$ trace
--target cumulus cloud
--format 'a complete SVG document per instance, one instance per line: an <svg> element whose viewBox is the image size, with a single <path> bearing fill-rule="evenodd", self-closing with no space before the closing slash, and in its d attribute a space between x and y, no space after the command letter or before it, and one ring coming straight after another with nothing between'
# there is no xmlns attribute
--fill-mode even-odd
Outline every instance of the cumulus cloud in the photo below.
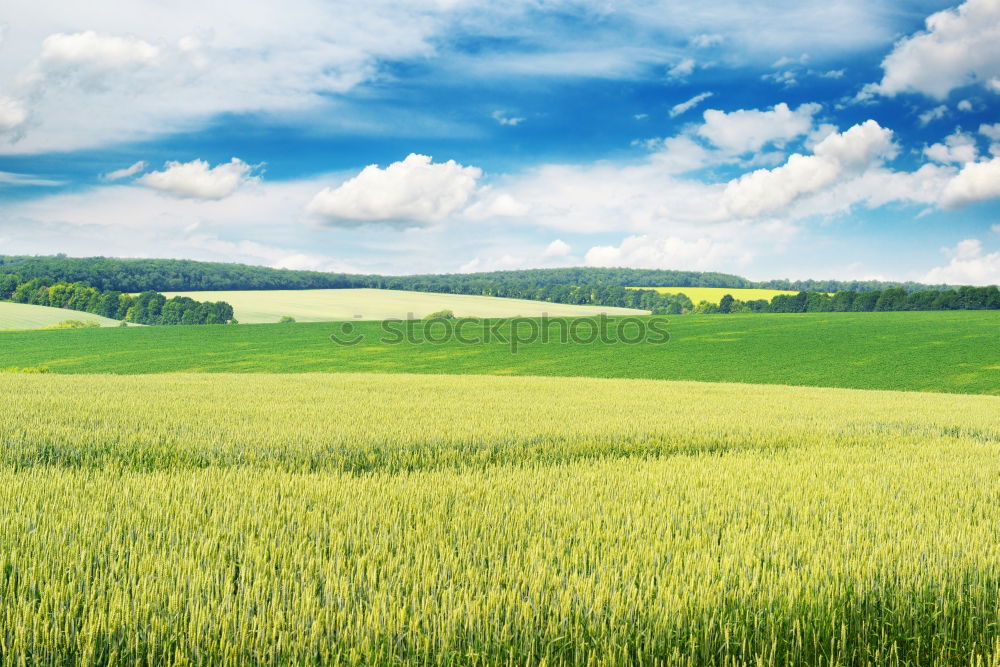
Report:
<svg viewBox="0 0 1000 667"><path fill-rule="evenodd" d="M883 128L872 119L841 133L831 134L815 146L813 155L807 156L796 153L790 156L785 164L774 169L761 169L732 180L727 184L722 200L726 209L733 215L756 216L783 208L802 195L814 193L834 183L844 175L859 172L894 152L891 130Z"/></svg>
<svg viewBox="0 0 1000 667"><path fill-rule="evenodd" d="M925 147L923 152L930 159L943 164L953 163L962 164L976 160L978 156L978 151L975 139L971 135L957 131L947 137L943 143L938 143Z"/></svg>
<svg viewBox="0 0 1000 667"><path fill-rule="evenodd" d="M944 208L957 208L974 203L1000 197L1000 157L995 157L988 161L970 162L964 165L961 170L945 187L942 198L941 203Z"/></svg>
<svg viewBox="0 0 1000 667"><path fill-rule="evenodd" d="M103 180L110 181L120 180L134 175L143 171L147 168L147 163L144 161L139 161L126 168L123 168L106 173L102 176Z"/></svg>
<svg viewBox="0 0 1000 667"><path fill-rule="evenodd" d="M697 129L697 134L711 142L722 150L735 154L740 154L758 150L766 144L772 143L780 146L786 142L809 132L812 127L813 117L821 108L818 103L803 104L793 111L785 102L774 106L771 110L761 111L756 109L727 112L711 109L704 111L704 124Z"/></svg>
<svg viewBox="0 0 1000 667"><path fill-rule="evenodd" d="M556 239L547 246L543 253L543 258L560 258L568 256L571 252L571 246L560 239Z"/></svg>
<svg viewBox="0 0 1000 667"><path fill-rule="evenodd" d="M989 253L984 252L981 242L976 239L967 239L962 241L953 249L946 248L942 251L950 258L949 265L942 267L937 267L928 272L922 280L927 283L938 284L1000 285L1000 251Z"/></svg>
<svg viewBox="0 0 1000 667"><path fill-rule="evenodd" d="M982 135L993 141L989 148L989 152L993 155L1000 156L1000 123L993 124L981 124L978 131Z"/></svg>
<svg viewBox="0 0 1000 667"><path fill-rule="evenodd" d="M229 162L210 167L208 162L198 159L185 163L170 161L165 164L164 170L151 172L135 180L140 184L174 197L207 200L219 200L231 195L244 184L256 180L252 175L254 167L235 157Z"/></svg>
<svg viewBox="0 0 1000 667"><path fill-rule="evenodd" d="M672 107L669 113L670 117L673 118L685 113L713 95L715 93L709 92L703 92L683 102L677 104Z"/></svg>
<svg viewBox="0 0 1000 667"><path fill-rule="evenodd" d="M898 42L882 64L884 74L881 82L866 87L865 93L869 95L876 93L891 96L906 92L915 92L943 100L953 89L977 82L987 84L1000 75L1000 4L995 0L968 0L959 7L935 13L926 19L926 30Z"/></svg>
<svg viewBox="0 0 1000 667"><path fill-rule="evenodd" d="M309 213L332 225L350 225L368 222L422 223L427 224L441 221L465 207L476 190L482 171L475 167L464 167L453 160L435 164L430 156L410 154L403 161L393 163L382 169L375 165L368 166L357 175L334 189L327 187L315 195L308 207Z"/></svg>
<svg viewBox="0 0 1000 667"><path fill-rule="evenodd" d="M996 123L994 124L981 124L978 130L979 133L994 141L1000 141L1000 123Z"/></svg>

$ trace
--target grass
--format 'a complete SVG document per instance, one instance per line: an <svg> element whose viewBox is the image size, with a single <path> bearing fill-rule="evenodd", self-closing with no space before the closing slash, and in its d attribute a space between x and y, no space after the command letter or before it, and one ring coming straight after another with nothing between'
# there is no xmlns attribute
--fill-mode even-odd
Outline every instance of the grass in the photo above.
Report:
<svg viewBox="0 0 1000 667"><path fill-rule="evenodd" d="M437 311L452 310L457 316L480 317L536 317L546 314L553 316L583 316L604 313L611 315L643 314L648 312L624 308L568 305L518 299L375 289L319 289L313 290L170 292L165 296L187 296L199 301L226 301L233 306L237 320L241 323L275 323L283 316L290 316L301 322L323 322L356 319L366 320L403 319L410 313L418 319Z"/></svg>
<svg viewBox="0 0 1000 667"><path fill-rule="evenodd" d="M684 293L695 304L705 301L718 305L724 295L731 294L736 300L745 301L764 299L770 301L775 295L793 295L799 293L795 291L748 288L683 287L670 287L640 288L630 288L632 289L651 289L664 294L675 294Z"/></svg>
<svg viewBox="0 0 1000 667"><path fill-rule="evenodd" d="M106 327L118 326L121 322L97 315L79 311L41 306L0 301L0 331L7 330L34 329L56 325L66 320L95 321Z"/></svg>
<svg viewBox="0 0 1000 667"><path fill-rule="evenodd" d="M622 380L384 375L203 375L137 376L0 375L0 393L19 397L0 416L0 505L8 511L0 525L0 664L205 664L892 665L1000 665L995 623L1000 606L999 397Z"/></svg>
<svg viewBox="0 0 1000 667"><path fill-rule="evenodd" d="M670 341L664 344L562 344L558 342L523 344L514 355L509 344L498 342L466 345L453 341L443 344L380 344L381 323L351 323L364 340L353 348L332 344L330 334L343 334L343 323L177 327L16 332L0 333L0 367L48 366L53 373L267 372L272 373L333 372L488 374L689 380L963 393L1000 394L1000 313L990 311L841 313L681 316L668 319ZM415 333L427 332L428 323L415 323ZM520 336L529 334L528 325L521 325ZM510 325L499 332L510 337Z"/></svg>

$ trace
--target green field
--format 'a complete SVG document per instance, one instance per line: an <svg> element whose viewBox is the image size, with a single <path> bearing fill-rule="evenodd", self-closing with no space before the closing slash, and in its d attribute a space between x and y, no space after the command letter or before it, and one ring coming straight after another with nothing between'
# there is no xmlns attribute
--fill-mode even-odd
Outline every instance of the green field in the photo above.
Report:
<svg viewBox="0 0 1000 667"><path fill-rule="evenodd" d="M94 321L106 327L118 326L121 322L90 313L65 309L0 301L0 331L8 330L35 329L54 325L67 320Z"/></svg>
<svg viewBox="0 0 1000 667"><path fill-rule="evenodd" d="M598 306L582 306L493 297L374 289L318 289L310 290L167 292L165 297L186 296L199 301L226 301L233 306L237 321L245 324L277 322L282 316L290 316L301 322L324 322L355 319L366 320L404 319L411 315L417 319L441 310L452 310L457 316L472 317L538 317L545 314L555 317L596 315L603 312L609 315L643 314L647 312L633 309Z"/></svg>
<svg viewBox="0 0 1000 667"><path fill-rule="evenodd" d="M683 287L636 287L631 289L651 289L664 294L685 294L695 304L706 301L717 305L726 294L731 294L736 300L747 301L763 299L769 301L776 295L795 295L797 291L748 288Z"/></svg>
<svg viewBox="0 0 1000 667"><path fill-rule="evenodd" d="M351 323L364 342L350 348L333 344L329 335L344 333L340 323L142 328L0 333L0 367L48 365L54 373L270 372L344 372L485 374L614 377L824 386L964 393L1000 394L1000 313L989 311L943 312L839 313L679 316L666 319L671 338L666 344L623 344L525 343L513 354L509 342L467 345L454 341L442 344L382 344L382 323ZM415 336L439 335L444 325L415 322ZM488 323L472 323L466 333L481 333ZM523 322L518 335L529 337L531 325ZM499 332L510 339L510 325Z"/></svg>
<svg viewBox="0 0 1000 667"><path fill-rule="evenodd" d="M1000 423L1000 397L623 380L386 375L259 375L73 376L0 374L0 393L16 397L0 415L0 624L0 663L5 664L696 665L997 665L1000 658L996 627L1000 598Z"/></svg>

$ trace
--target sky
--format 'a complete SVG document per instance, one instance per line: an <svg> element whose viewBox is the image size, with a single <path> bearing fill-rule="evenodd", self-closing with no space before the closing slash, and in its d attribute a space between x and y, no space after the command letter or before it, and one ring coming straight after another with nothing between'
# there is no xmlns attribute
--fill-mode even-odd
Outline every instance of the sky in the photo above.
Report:
<svg viewBox="0 0 1000 667"><path fill-rule="evenodd" d="M616 266L728 272L756 279L875 279L957 284L1000 284L1000 0L968 0L962 4L921 0L800 0L685 2L662 0L337 0L244 0L236 13L220 2L7 0L0 7L0 254L188 258L310 270L403 274L571 266Z"/></svg>

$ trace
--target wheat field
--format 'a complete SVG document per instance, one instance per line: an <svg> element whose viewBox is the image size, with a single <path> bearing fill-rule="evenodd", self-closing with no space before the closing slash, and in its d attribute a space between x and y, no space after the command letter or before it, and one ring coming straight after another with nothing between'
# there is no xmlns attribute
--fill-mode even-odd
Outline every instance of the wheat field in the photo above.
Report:
<svg viewBox="0 0 1000 667"><path fill-rule="evenodd" d="M0 425L0 664L73 664L784 665L1000 665L1000 397L650 381L459 376L251 375L68 376L3 374L0 391L7 398Z"/></svg>
<svg viewBox="0 0 1000 667"><path fill-rule="evenodd" d="M166 292L166 297L185 296L201 301L226 301L233 306L237 320L244 324L277 322L282 316L290 316L301 322L321 322L358 319L369 320L420 318L440 310L452 310L456 316L492 318L503 317L538 317L544 314L554 317L609 315L643 315L649 311L614 307L561 304L548 302L485 296L376 289L313 289L309 290L270 290L191 292Z"/></svg>

